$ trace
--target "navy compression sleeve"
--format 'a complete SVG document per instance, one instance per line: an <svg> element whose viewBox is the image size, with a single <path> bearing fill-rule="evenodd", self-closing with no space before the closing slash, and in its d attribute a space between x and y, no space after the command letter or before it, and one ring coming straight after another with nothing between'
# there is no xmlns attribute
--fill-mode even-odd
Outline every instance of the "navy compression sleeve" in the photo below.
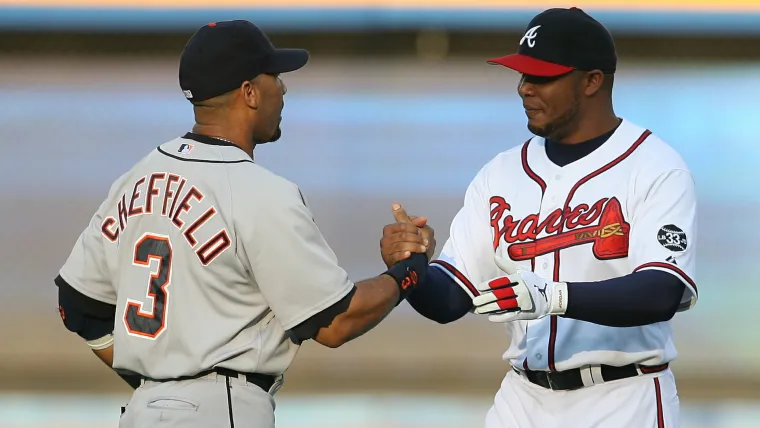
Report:
<svg viewBox="0 0 760 428"><path fill-rule="evenodd" d="M679 306L684 289L683 283L677 278L669 273L652 270L646 270L621 277L597 282L577 282L568 284L569 304L565 317L615 327L626 327L650 324L671 319ZM411 306L424 317L443 324L458 320L468 313L472 307L471 298L456 282L438 268L429 267L426 279L406 298Z"/></svg>
<svg viewBox="0 0 760 428"><path fill-rule="evenodd" d="M450 323L461 318L469 312L473 306L471 297L450 277L440 269L429 265L423 283L417 285L411 293L407 296L406 300L418 313L427 318L442 324Z"/></svg>
<svg viewBox="0 0 760 428"><path fill-rule="evenodd" d="M615 327L626 327L646 325L671 319L679 307L685 286L677 277L666 272L651 270L643 270L625 276L598 282L580 282L568 283L568 307L564 317Z"/></svg>

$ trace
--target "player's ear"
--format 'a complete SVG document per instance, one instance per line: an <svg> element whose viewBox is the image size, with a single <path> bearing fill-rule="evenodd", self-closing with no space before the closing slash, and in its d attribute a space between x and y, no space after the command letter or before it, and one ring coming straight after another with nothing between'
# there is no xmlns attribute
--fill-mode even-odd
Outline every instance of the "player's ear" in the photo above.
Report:
<svg viewBox="0 0 760 428"><path fill-rule="evenodd" d="M598 93L601 88L602 88L605 77L603 73L599 70L592 70L594 71L587 72L583 80L584 90L584 94L587 96L592 96Z"/></svg>
<svg viewBox="0 0 760 428"><path fill-rule="evenodd" d="M260 97L260 91L259 87L256 83L254 79L250 81L246 81L242 83L240 88L244 101L249 108L256 109L258 108Z"/></svg>

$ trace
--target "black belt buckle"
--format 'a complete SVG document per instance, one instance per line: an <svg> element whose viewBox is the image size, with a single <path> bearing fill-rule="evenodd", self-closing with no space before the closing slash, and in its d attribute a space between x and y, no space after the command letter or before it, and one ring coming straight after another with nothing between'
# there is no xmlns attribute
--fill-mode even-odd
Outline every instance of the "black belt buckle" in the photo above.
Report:
<svg viewBox="0 0 760 428"><path fill-rule="evenodd" d="M534 371L526 373L529 380L538 385L548 389L555 390L556 386L552 380L550 373L543 371ZM533 379L530 378L533 377Z"/></svg>
<svg viewBox="0 0 760 428"><path fill-rule="evenodd" d="M568 374L577 375L580 379L580 373L564 372L529 371L525 371L524 373L528 381L544 388L556 391L569 391L581 388L583 386L582 382L575 382L570 378L567 377Z"/></svg>
<svg viewBox="0 0 760 428"><path fill-rule="evenodd" d="M544 387L551 390L556 391L565 389L561 387L553 380L553 373L549 372L540 371L539 377L543 379Z"/></svg>
<svg viewBox="0 0 760 428"><path fill-rule="evenodd" d="M556 384L557 383L554 383L552 379L553 379L552 373L546 372L546 381L549 389L553 390L555 391L559 389Z"/></svg>

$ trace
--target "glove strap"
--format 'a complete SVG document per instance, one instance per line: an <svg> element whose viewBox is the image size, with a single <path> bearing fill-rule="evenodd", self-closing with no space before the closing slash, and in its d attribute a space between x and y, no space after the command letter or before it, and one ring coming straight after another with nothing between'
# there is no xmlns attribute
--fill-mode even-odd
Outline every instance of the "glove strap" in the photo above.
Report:
<svg viewBox="0 0 760 428"><path fill-rule="evenodd" d="M550 315L563 315L566 313L568 305L568 288L567 283L562 282L560 283L555 283L551 293L551 297L548 303L549 304L548 313Z"/></svg>

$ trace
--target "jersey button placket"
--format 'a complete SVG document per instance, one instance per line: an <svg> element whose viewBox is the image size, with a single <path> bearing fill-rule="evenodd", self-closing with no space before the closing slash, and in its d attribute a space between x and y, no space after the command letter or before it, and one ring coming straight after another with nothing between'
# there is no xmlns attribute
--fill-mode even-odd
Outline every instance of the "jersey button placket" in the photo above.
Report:
<svg viewBox="0 0 760 428"><path fill-rule="evenodd" d="M559 198L556 191L558 185L554 184L550 184L543 196L539 214L539 224L548 218L551 214L553 212L559 208L558 203ZM550 254L536 257L535 272L545 277L549 272L549 263L547 258ZM542 229L540 235L536 235L536 240L546 236L546 229Z"/></svg>

